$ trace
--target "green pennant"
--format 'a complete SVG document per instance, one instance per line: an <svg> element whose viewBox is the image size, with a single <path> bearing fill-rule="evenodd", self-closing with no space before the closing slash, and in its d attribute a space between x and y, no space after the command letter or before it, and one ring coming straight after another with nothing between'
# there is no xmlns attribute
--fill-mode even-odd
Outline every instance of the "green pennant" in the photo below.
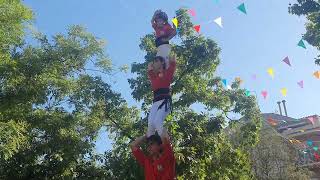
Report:
<svg viewBox="0 0 320 180"><path fill-rule="evenodd" d="M246 96L250 96L250 91L248 90L245 91Z"/></svg>
<svg viewBox="0 0 320 180"><path fill-rule="evenodd" d="M306 47L302 39L301 39L298 44L298 46L302 47L302 48L306 49Z"/></svg>
<svg viewBox="0 0 320 180"><path fill-rule="evenodd" d="M247 14L246 7L245 9L245 5L243 2L239 7L238 5L238 9L245 14Z"/></svg>

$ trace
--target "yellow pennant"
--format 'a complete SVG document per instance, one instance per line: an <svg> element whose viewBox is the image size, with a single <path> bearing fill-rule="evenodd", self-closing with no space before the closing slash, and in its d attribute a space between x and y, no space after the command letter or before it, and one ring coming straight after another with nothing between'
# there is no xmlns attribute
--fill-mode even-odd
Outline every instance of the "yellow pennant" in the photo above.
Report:
<svg viewBox="0 0 320 180"><path fill-rule="evenodd" d="M286 88L282 88L280 91L283 96L286 97L287 93L287 89Z"/></svg>
<svg viewBox="0 0 320 180"><path fill-rule="evenodd" d="M267 71L269 75L273 78L274 78L274 72L272 68L269 68Z"/></svg>
<svg viewBox="0 0 320 180"><path fill-rule="evenodd" d="M173 18L172 21L176 28L178 28L178 19L177 18Z"/></svg>

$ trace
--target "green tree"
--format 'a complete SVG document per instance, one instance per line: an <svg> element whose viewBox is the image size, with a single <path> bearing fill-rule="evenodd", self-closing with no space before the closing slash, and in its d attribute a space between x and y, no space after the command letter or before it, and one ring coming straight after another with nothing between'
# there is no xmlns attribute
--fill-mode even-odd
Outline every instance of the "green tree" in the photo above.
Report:
<svg viewBox="0 0 320 180"><path fill-rule="evenodd" d="M165 124L172 136L176 159L177 159L177 169L178 179L253 179L247 148L252 146L257 142L260 123L260 112L253 96L247 97L244 90L239 88L239 82L234 82L231 89L228 90L224 88L220 78L215 73L216 69L220 62L219 55L220 49L214 41L203 36L195 34L191 21L185 10L177 10L176 15L179 21L178 34L181 44L172 44L174 53L177 55L177 69L172 88L174 112L167 117ZM106 160L105 167L112 179L143 179L143 170L140 168L132 157L128 144L129 139L120 133L114 133L114 149L105 155ZM156 53L156 48L154 43L155 35L149 34L141 39L140 49L146 52L145 58L145 62L132 64L132 73L135 73L137 76L128 80L133 91L132 94L137 101L142 101L142 112L148 113L152 100L152 94L146 71L148 63L152 61ZM121 124L127 133L134 137L146 133L147 121L147 117L140 118L136 117L127 120L125 124ZM230 120L227 116L231 113L239 114L248 120L245 125L240 127L238 134L239 140L236 144L231 141L225 127L231 124L230 128L236 127L239 122ZM190 106L196 103L201 104L205 110L201 113L193 111Z"/></svg>
<svg viewBox="0 0 320 180"><path fill-rule="evenodd" d="M306 24L306 32L303 36L304 41L305 40L311 45L320 50L320 1L318 0L299 0L294 4L289 6L289 13L294 14L299 16L304 15L305 15L308 21ZM315 63L320 66L320 55L316 58Z"/></svg>
<svg viewBox="0 0 320 180"><path fill-rule="evenodd" d="M10 59L10 53L15 47L19 47L23 43L24 29L24 24L29 22L32 17L32 13L29 9L25 7L17 0L1 0L0 3L0 62L0 88L0 101L2 104L2 92L3 84L5 80L4 74L2 73L4 69L8 67L6 64L14 64ZM0 110L0 159L8 159L21 148L27 144L27 138L23 135L26 131L27 125L28 124L14 117L8 118L4 121L1 120L5 118L5 114ZM13 67L11 65L11 70Z"/></svg>
<svg viewBox="0 0 320 180"><path fill-rule="evenodd" d="M265 123L263 127L260 132L260 138L259 142L255 147L250 150L250 156L251 158L253 171L256 177L261 180L276 179L289 180L294 179L305 180L310 179L311 172L306 169L300 168L298 163L299 153L298 149L285 138L283 137L274 129Z"/></svg>
<svg viewBox="0 0 320 180"><path fill-rule="evenodd" d="M46 36L36 32L34 36L38 43L33 46L24 43L24 24L30 20L32 13L29 9L25 8L21 2L17 0L0 1L1 19L0 34L1 54L2 58L0 62L0 179L70 179L74 178L85 179L107 179L107 174L100 164L104 161L103 157L95 153L95 141L101 128L105 126L110 133L119 131L116 123L121 123L120 114L123 118L137 113L136 109L127 107L125 102L118 93L114 92L109 84L103 81L101 77L92 72L99 71L107 76L113 71L111 62L104 53L104 42L96 38L79 26L71 26L66 34L57 34L49 40Z"/></svg>

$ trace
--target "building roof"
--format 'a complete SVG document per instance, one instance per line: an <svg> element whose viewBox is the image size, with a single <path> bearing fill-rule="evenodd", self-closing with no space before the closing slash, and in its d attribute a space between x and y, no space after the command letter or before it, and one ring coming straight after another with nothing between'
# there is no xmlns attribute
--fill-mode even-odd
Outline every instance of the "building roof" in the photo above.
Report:
<svg viewBox="0 0 320 180"><path fill-rule="evenodd" d="M274 120L278 121L278 126L285 125L289 125L299 123L299 119L292 118L287 116L283 116L278 114L272 113L261 113L262 117L266 120L270 118L272 118Z"/></svg>

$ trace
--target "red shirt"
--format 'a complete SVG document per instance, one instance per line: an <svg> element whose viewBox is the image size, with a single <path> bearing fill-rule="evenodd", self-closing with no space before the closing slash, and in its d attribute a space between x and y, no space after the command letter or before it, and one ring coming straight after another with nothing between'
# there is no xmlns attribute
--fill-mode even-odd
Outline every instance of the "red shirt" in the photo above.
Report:
<svg viewBox="0 0 320 180"><path fill-rule="evenodd" d="M159 77L159 74L154 73L152 70L148 71L148 75L149 79L151 82L152 90L155 91L160 88L169 88L171 83L172 82L174 73L176 69L176 62L174 61L169 61L170 64L168 69L167 69L163 71L163 76L161 77Z"/></svg>
<svg viewBox="0 0 320 180"><path fill-rule="evenodd" d="M155 30L156 34L156 38L170 36L168 35L174 31L174 30L170 24L166 23L163 27L159 28L154 24L152 26Z"/></svg>
<svg viewBox="0 0 320 180"><path fill-rule="evenodd" d="M163 147L163 152L159 159L153 160L152 159L152 158L145 155L144 154L140 148L138 148L134 150L131 151L138 162L144 169L145 180L174 180L175 178L175 160L173 151L171 146L170 143L165 143L167 144L163 144L162 149Z"/></svg>

